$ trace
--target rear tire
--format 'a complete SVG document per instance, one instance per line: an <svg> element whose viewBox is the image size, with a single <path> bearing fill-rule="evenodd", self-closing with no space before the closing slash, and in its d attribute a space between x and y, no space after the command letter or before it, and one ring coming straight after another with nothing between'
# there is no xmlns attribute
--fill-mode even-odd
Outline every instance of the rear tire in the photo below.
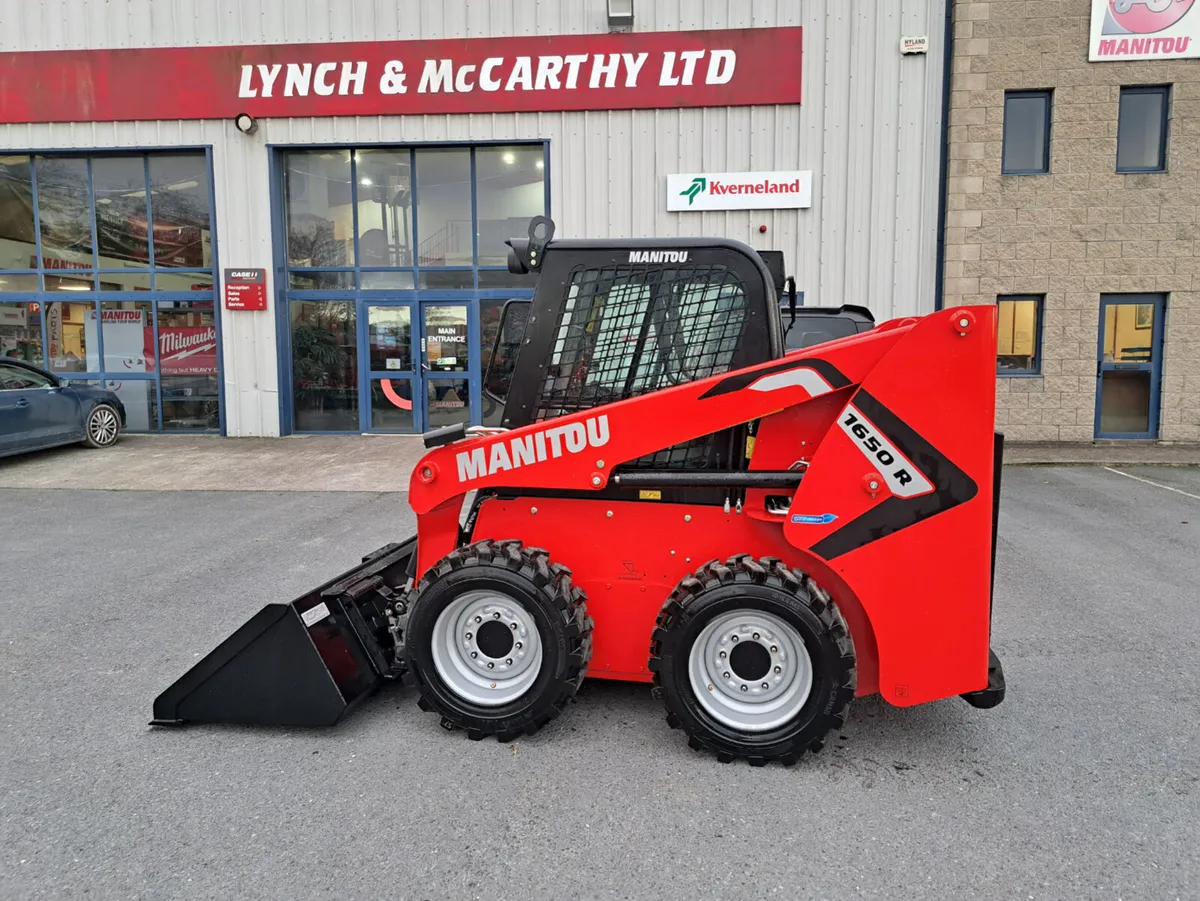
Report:
<svg viewBox="0 0 1200 901"><path fill-rule="evenodd" d="M855 696L856 674L853 642L841 614L830 598L810 577L769 556L758 560L747 554L732 556L724 564L714 559L680 582L665 603L652 636L649 667L654 674L655 693L666 703L668 725L685 730L692 749L713 751L722 763L741 758L758 767L774 760L790 767L807 751L820 751L827 733L844 725L846 709Z"/></svg>
<svg viewBox="0 0 1200 901"><path fill-rule="evenodd" d="M418 584L405 635L407 663L420 691L420 708L440 714L445 728L462 728L473 741L492 735L503 742L534 733L559 715L574 696L584 678L592 651L592 620L587 616L584 593L572 583L569 569L550 561L546 550L524 547L520 541L484 541L457 549L433 566Z"/></svg>
<svg viewBox="0 0 1200 901"><path fill-rule="evenodd" d="M98 404L89 413L85 422L85 432L84 443L90 448L102 448L109 447L116 443L120 434L120 419L116 409L108 404Z"/></svg>

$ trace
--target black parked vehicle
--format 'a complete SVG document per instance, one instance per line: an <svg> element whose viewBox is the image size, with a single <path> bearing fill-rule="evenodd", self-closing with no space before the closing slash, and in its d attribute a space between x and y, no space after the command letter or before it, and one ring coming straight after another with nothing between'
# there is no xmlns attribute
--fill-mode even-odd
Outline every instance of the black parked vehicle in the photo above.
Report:
<svg viewBox="0 0 1200 901"><path fill-rule="evenodd" d="M0 358L0 457L74 443L82 443L95 449L115 444L126 423L126 411L118 396L112 391L63 379L39 367L14 359Z"/></svg>

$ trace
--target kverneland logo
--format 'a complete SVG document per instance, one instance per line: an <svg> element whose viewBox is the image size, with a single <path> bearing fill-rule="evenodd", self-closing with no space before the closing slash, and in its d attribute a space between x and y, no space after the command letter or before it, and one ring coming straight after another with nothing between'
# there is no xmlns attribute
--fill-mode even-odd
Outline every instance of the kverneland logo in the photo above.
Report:
<svg viewBox="0 0 1200 901"><path fill-rule="evenodd" d="M692 182L679 196L687 196L689 206L693 204L697 196L706 192L711 195L788 194L800 194L802 190L801 180L780 181L767 178L741 181L723 181L701 177L695 177Z"/></svg>

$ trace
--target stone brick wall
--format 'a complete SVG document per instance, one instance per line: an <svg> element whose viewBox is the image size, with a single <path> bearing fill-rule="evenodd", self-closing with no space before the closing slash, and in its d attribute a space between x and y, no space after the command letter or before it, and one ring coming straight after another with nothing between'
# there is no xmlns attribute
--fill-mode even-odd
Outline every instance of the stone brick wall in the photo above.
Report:
<svg viewBox="0 0 1200 901"><path fill-rule="evenodd" d="M949 125L949 178L944 270L945 304L995 304L998 294L1045 294L1041 378L997 378L997 422L1010 440L1089 441L1094 434L1099 306L1101 293L1167 292L1167 306L1159 435L1163 441L1200 441L1200 60L1088 63L1090 0L994 0L954 3L955 37ZM1167 173L1127 174L1115 173L1120 87L1141 84L1172 84ZM1004 91L1052 88L1051 165L1049 175L1001 176Z"/></svg>

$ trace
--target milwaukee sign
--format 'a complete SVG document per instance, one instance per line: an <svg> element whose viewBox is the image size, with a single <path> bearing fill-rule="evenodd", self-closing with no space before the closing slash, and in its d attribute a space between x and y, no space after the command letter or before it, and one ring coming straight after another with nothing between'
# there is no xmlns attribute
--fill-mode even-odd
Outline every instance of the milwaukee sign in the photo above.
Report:
<svg viewBox="0 0 1200 901"><path fill-rule="evenodd" d="M707 173L671 174L667 176L667 210L672 211L688 211L811 208L812 182L812 171L788 171L784 172Z"/></svg>
<svg viewBox="0 0 1200 901"><path fill-rule="evenodd" d="M22 52L0 53L0 123L205 119L231 119L243 112L259 118L630 109L791 104L801 102L801 27L732 30L630 33L421 41Z"/></svg>

